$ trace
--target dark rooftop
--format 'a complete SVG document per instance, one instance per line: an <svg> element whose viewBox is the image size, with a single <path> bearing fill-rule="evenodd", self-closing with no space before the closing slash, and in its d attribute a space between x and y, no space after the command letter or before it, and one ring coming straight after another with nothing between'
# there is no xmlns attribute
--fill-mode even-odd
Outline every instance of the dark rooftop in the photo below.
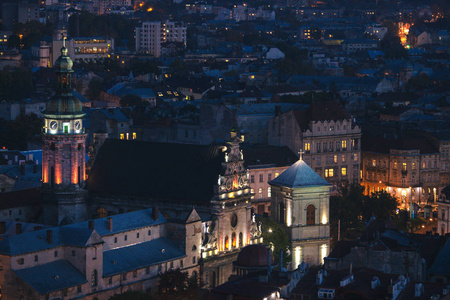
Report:
<svg viewBox="0 0 450 300"><path fill-rule="evenodd" d="M87 181L88 190L96 192L142 196L159 200L163 199L179 201L188 200L192 202L203 202L211 200L218 177L222 170L221 164L224 160L223 146L217 145L204 146L200 145L179 144L116 140L108 139L100 149L91 173Z"/></svg>

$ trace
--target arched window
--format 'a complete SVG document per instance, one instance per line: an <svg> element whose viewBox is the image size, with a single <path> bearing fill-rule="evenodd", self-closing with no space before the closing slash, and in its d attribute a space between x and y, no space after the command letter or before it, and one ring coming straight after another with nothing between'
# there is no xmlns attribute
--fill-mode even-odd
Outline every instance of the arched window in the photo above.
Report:
<svg viewBox="0 0 450 300"><path fill-rule="evenodd" d="M214 288L216 285L216 274L215 272L211 272L210 277L209 287L212 288Z"/></svg>
<svg viewBox="0 0 450 300"><path fill-rule="evenodd" d="M239 247L242 247L243 245L243 235L241 231L239 234Z"/></svg>
<svg viewBox="0 0 450 300"><path fill-rule="evenodd" d="M198 284L198 276L197 271L193 271L192 274L192 279L194 283L195 281L195 284Z"/></svg>
<svg viewBox="0 0 450 300"><path fill-rule="evenodd" d="M307 206L306 213L306 225L314 225L315 223L315 209L314 205L311 204Z"/></svg>
<svg viewBox="0 0 450 300"><path fill-rule="evenodd" d="M97 270L93 270L92 274L92 278L91 281L93 287L97 286L98 282L98 277Z"/></svg>
<svg viewBox="0 0 450 300"><path fill-rule="evenodd" d="M105 208L103 207L98 207L97 210L97 218L102 218L107 217L107 212Z"/></svg>
<svg viewBox="0 0 450 300"><path fill-rule="evenodd" d="M229 239L227 235L225 238L225 249L223 250L229 250Z"/></svg>
<svg viewBox="0 0 450 300"><path fill-rule="evenodd" d="M196 245L193 245L192 250L192 251L196 251L197 249Z"/></svg>
<svg viewBox="0 0 450 300"><path fill-rule="evenodd" d="M233 232L232 235L232 248L236 248L237 243L236 242L236 233Z"/></svg>

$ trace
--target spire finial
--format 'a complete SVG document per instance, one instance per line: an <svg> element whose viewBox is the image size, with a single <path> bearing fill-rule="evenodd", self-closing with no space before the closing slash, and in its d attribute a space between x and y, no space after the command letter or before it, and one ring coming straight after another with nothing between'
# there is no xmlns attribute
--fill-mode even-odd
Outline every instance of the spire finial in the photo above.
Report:
<svg viewBox="0 0 450 300"><path fill-rule="evenodd" d="M303 149L300 149L299 153L298 151L299 156L299 160L301 160L302 162L302 159L303 161L302 156L304 153Z"/></svg>
<svg viewBox="0 0 450 300"><path fill-rule="evenodd" d="M67 37L63 35L62 37L63 43L63 47L61 48L61 52L62 56L67 56L68 52L67 48L65 46L65 41L67 38Z"/></svg>

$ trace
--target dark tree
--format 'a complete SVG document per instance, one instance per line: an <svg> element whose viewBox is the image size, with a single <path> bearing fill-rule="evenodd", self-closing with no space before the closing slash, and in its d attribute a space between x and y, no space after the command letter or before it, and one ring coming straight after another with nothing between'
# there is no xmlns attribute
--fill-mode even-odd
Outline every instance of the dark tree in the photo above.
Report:
<svg viewBox="0 0 450 300"><path fill-rule="evenodd" d="M196 299L197 283L196 278L190 278L187 272L184 272L179 269L169 270L164 273L159 274L158 295L160 299L174 300L187 299Z"/></svg>
<svg viewBox="0 0 450 300"><path fill-rule="evenodd" d="M97 78L94 78L94 79L90 81L86 93L87 98L91 100L98 100L99 98L100 93L102 90L103 89L101 80Z"/></svg>
<svg viewBox="0 0 450 300"><path fill-rule="evenodd" d="M7 132L6 147L10 149L27 150L27 142L38 136L41 132L41 129L43 125L43 120L33 113L28 115L20 115L13 121L8 123Z"/></svg>
<svg viewBox="0 0 450 300"><path fill-rule="evenodd" d="M287 254L290 247L290 243L287 235L283 228L273 219L269 217L265 217L257 216L256 221L261 223L261 227L263 240L265 244L273 249L273 255L275 263L279 263L280 257L280 249L283 253L283 265L286 266L291 260L291 256Z"/></svg>

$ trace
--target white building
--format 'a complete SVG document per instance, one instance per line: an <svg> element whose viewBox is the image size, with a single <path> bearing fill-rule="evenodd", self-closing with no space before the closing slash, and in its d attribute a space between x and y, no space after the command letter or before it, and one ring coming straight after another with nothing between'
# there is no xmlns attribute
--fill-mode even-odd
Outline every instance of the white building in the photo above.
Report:
<svg viewBox="0 0 450 300"><path fill-rule="evenodd" d="M366 33L370 36L372 37L376 37L377 39L382 40L387 32L387 27L384 27L379 24L373 24L366 27L365 32Z"/></svg>
<svg viewBox="0 0 450 300"><path fill-rule="evenodd" d="M65 46L68 50L68 54L74 62L85 61L94 61L103 58L107 58L111 56L114 52L114 39L110 38L102 37L73 37L65 41ZM63 46L63 40L53 40L53 47L52 52L53 64L60 55L60 50Z"/></svg>
<svg viewBox="0 0 450 300"><path fill-rule="evenodd" d="M0 275L0 281L2 288L2 296L13 299L107 299L117 293L122 293L128 290L156 290L159 273L179 268L195 278L199 273L198 261L200 254L201 234L195 229L201 227L201 219L194 209L186 216L183 222L170 224L157 208L153 208L65 226L43 229L10 236L0 242L0 257L2 264L2 271Z"/></svg>
<svg viewBox="0 0 450 300"><path fill-rule="evenodd" d="M165 21L165 23L157 22L143 22L140 27L136 27L136 51L142 53L150 54L156 57L160 57L161 53L162 43L168 42L172 42L183 43L185 48L187 42L186 38L186 34L187 28L174 22Z"/></svg>

